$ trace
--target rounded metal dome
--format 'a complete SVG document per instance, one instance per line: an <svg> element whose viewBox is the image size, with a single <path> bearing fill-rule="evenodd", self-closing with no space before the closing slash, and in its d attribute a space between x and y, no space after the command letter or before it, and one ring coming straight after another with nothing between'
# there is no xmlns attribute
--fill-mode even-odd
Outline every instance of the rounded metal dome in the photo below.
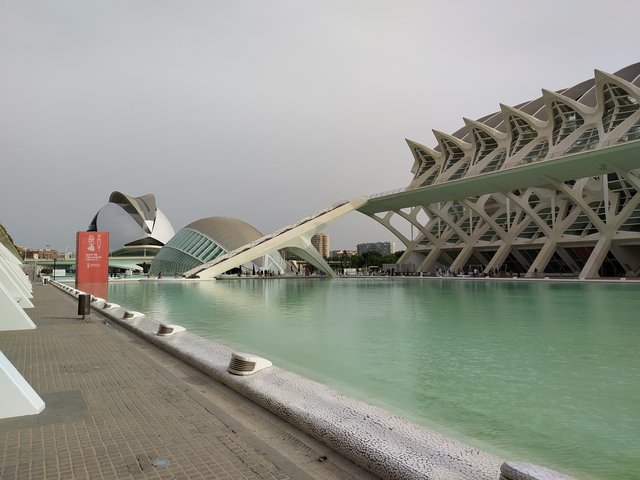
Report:
<svg viewBox="0 0 640 480"><path fill-rule="evenodd" d="M213 216L215 217L207 217L193 222L185 227L199 232L209 237L214 240L226 250L230 251L252 242L263 236L261 232L246 222L230 217Z"/></svg>

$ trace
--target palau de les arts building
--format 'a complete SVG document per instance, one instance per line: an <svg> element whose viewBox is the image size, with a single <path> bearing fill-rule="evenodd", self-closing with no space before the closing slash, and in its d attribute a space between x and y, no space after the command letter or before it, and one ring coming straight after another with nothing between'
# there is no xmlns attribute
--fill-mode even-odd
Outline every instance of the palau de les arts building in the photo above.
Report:
<svg viewBox="0 0 640 480"><path fill-rule="evenodd" d="M97 212L89 224L88 231L109 231L109 249L111 257L153 257L175 234L173 227L162 211L157 208L155 196L151 194L135 197L115 191L110 195L108 203Z"/></svg>
<svg viewBox="0 0 640 480"><path fill-rule="evenodd" d="M434 273L438 270L506 274L530 277L548 275L587 278L640 276L640 62L609 75L596 69L594 78L557 92L542 90L542 97L511 107L500 104L500 110L476 120L464 119L464 127L452 134L433 131L438 144L432 148L407 140L414 158L410 185L402 189L341 203L264 237L251 226L238 220L212 217L189 224L174 237L172 226L157 208L152 194L134 198L114 191L109 202L95 217L89 229L109 231L115 256L152 249L158 261L151 270L179 274L195 266L187 275L205 277L207 268L212 276L239 266L246 272L257 267L288 271L277 250L294 247L330 275L335 272L314 252L308 238L339 216L356 209L384 225L404 244L405 251L395 266L395 272ZM247 263L255 252L260 261ZM411 236L403 234L411 224Z"/></svg>

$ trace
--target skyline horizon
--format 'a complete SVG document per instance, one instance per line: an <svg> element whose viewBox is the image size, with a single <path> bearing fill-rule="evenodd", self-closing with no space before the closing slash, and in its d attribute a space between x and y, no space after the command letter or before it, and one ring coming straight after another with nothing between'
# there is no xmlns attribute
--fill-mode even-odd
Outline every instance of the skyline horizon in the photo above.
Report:
<svg viewBox="0 0 640 480"><path fill-rule="evenodd" d="M74 252L76 248L72 248L66 245L63 253L62 248L57 248L50 244L46 244L40 247L33 247L26 245L21 245L14 242L15 248L31 251L57 251L59 255L70 252ZM358 246L365 244L378 243L389 243L397 247L398 242L394 240L372 240L359 242L351 248L333 248L331 245L331 235L323 231L317 233L323 233L328 236L330 246L329 250L330 252L341 251L345 251L356 252ZM11 233L7 228L7 232L12 239ZM88 231L86 230L78 230L76 233L83 231ZM264 234L268 236L268 233ZM396 249L394 253L398 251Z"/></svg>
<svg viewBox="0 0 640 480"><path fill-rule="evenodd" d="M0 223L6 230L9 235L12 239L16 247L23 248L30 250L55 250L59 253L64 252L75 251L75 236L78 232L89 231L85 228L76 230L71 234L74 242L68 242L62 248L62 245L55 245L52 243L44 243L41 245L30 245L22 244L16 240L9 227L5 224ZM329 237L330 251L339 250L356 250L359 244L367 243L390 242L396 244L401 243L397 238L387 239L366 239L353 244L353 245L334 247L332 244L332 236L330 227L317 233L324 233ZM180 227L174 226L169 217L168 219L176 233L182 228L191 223L201 219L195 219ZM282 225L267 232L260 230L263 235L267 235L286 225ZM137 197L149 194L153 194L153 191L136 195L130 195ZM102 206L98 207L93 215L109 202L105 202ZM385 229L387 236L394 236ZM165 212L163 208L158 207L158 210ZM295 223L302 218L293 221L291 224ZM363 214L360 214L361 217L367 217ZM88 228L90 220L86 223ZM338 219L335 223L339 222L342 219ZM215 216L226 216L224 215L212 215ZM310 211L309 215L315 213ZM374 219L369 221L375 223ZM351 212L354 215L358 212ZM129 192L120 192L127 194ZM244 221L243 219L238 219Z"/></svg>
<svg viewBox="0 0 640 480"><path fill-rule="evenodd" d="M4 66L0 92L0 157L3 161L0 200L4 206L0 220L17 244L34 247L50 244L61 250L75 247L75 232L84 230L114 190L137 196L152 192L176 230L197 219L220 215L241 219L267 234L338 202L406 187L411 183L414 159L405 139L434 148L438 143L431 129L451 134L464 126L464 118L478 119L501 109L500 104L513 106L539 97L542 89L557 91L593 77L594 68L611 74L639 60L636 47L640 37L631 14L637 8L633 0L611 0L606 7L617 15L602 15L602 5L594 0L560 3L542 0L534 7L494 0L481 3L451 2L332 0L303 3L287 0L272 5L254 0L231 4L215 1L94 3L75 0L53 5L37 0L24 0L0 5L0 60ZM375 220L353 212L326 228L336 249L347 249L365 241L402 241ZM598 36L598 32L616 32L615 48ZM410 225L393 225L410 238Z"/></svg>

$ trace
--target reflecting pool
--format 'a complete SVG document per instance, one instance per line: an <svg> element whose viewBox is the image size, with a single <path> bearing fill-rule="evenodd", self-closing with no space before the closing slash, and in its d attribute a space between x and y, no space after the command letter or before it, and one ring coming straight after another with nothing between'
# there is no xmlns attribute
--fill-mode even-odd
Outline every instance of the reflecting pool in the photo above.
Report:
<svg viewBox="0 0 640 480"><path fill-rule="evenodd" d="M264 356L278 366L302 374L350 395L507 458L545 465L585 479L636 479L640 468L640 284L451 279L341 278L337 279L250 279L203 282L144 281L116 283L109 285L109 300L161 320L182 325L192 332L235 349Z"/></svg>

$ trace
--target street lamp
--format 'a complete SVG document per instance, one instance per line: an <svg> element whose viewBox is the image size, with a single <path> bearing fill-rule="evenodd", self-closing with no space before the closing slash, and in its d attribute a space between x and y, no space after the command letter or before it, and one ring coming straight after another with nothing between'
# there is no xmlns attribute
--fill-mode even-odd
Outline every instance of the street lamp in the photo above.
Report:
<svg viewBox="0 0 640 480"><path fill-rule="evenodd" d="M48 258L46 259L50 259L51 245L52 244L46 244L46 255ZM55 282L55 273L56 263L56 259L54 256L53 262L52 277Z"/></svg>

